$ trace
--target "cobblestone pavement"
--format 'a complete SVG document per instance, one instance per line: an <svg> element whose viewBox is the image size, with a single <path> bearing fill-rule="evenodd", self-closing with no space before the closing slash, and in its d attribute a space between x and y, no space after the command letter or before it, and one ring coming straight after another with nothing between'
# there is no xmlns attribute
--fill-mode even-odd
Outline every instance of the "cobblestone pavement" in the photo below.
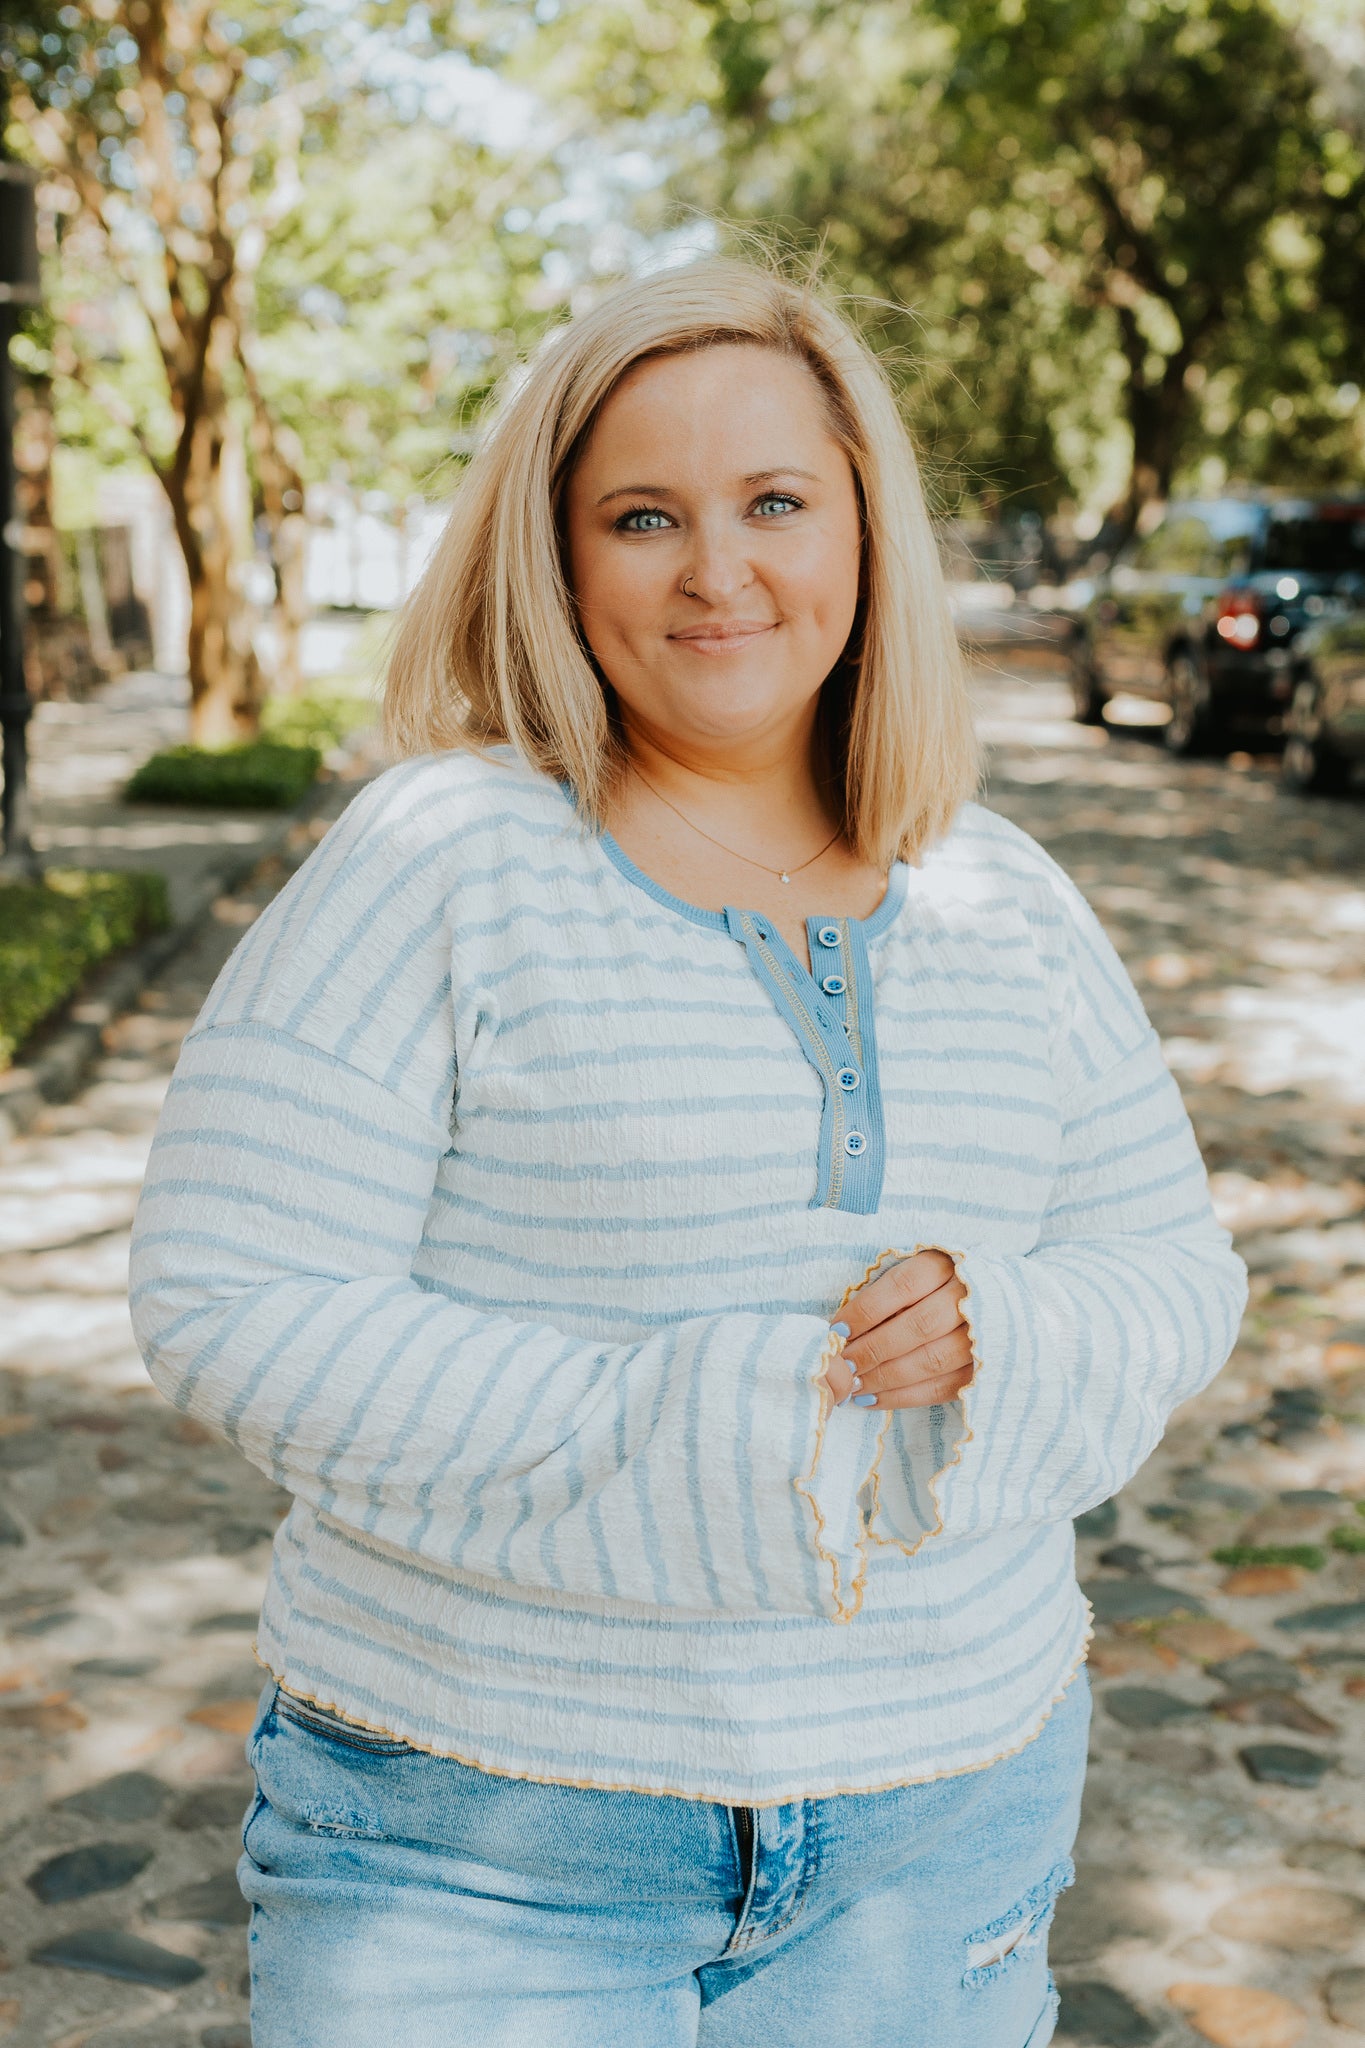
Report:
<svg viewBox="0 0 1365 2048"><path fill-rule="evenodd" d="M1077 729L1056 683L998 675L981 692L994 754L991 801L1043 838L1087 890L1134 970L1197 1118L1221 1208L1252 1268L1252 1305L1235 1359L1113 1508L1087 1518L1081 1567L1097 1611L1095 1755L1079 1852L1080 1884L1064 1900L1053 1938L1067 2041L1123 2047L1328 2048L1365 2040L1365 1521L1354 1509L1365 1480L1365 804L1286 801L1263 764L1171 764L1150 738ZM246 2048L243 1918L231 1876L247 1780L240 1749L258 1687L250 1634L282 1496L155 1397L141 1374L121 1298L131 1208L159 1098L179 1040L230 945L284 878L282 862L229 901L122 1022L86 1092L0 1156L0 1618L0 1821L10 1888L0 1921L0 2039L43 2048Z"/></svg>

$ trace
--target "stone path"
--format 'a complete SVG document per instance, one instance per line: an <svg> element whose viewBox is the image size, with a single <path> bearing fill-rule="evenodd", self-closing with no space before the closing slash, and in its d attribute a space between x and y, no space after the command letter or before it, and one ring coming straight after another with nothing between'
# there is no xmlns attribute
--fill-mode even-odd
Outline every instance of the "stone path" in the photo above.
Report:
<svg viewBox="0 0 1365 2048"><path fill-rule="evenodd" d="M1365 1264L1365 805L1287 802L1264 764L1174 765L1145 737L1077 729L1055 681L997 674L981 686L994 762L990 799L1048 843L1091 895L1139 981L1195 1113L1224 1213L1253 1269L1253 1300L1237 1355L1119 1501L1082 1531L1082 1570L1096 1608L1094 1762L1079 1852L1081 1879L1058 1913L1053 1952L1064 1995L1063 2040L1119 2048L1346 2048L1365 2036L1365 1553ZM154 1117L178 1041L232 942L284 878L286 860L227 901L110 1038L90 1087L0 1156L0 1814L9 1890L0 1919L0 2039L32 2048L246 2048L243 1919L231 1877L248 1783L240 1748L258 1688L250 1631L283 1496L159 1401L143 1379L121 1300L129 1216Z"/></svg>

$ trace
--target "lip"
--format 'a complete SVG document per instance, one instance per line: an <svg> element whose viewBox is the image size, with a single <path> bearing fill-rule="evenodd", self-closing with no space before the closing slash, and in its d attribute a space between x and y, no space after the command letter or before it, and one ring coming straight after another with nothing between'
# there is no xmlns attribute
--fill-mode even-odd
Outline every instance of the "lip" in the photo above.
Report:
<svg viewBox="0 0 1365 2048"><path fill-rule="evenodd" d="M668 636L674 642L704 653L722 653L739 649L760 636L775 630L776 622L737 622L697 627L673 633Z"/></svg>

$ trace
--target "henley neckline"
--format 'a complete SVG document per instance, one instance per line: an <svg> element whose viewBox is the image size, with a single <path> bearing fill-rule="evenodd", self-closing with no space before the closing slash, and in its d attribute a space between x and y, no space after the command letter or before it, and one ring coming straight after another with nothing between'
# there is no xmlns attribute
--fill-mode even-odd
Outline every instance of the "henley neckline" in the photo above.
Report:
<svg viewBox="0 0 1365 2048"><path fill-rule="evenodd" d="M733 932L732 919L745 915L762 922L761 913L735 905L720 911L707 910L667 891L634 863L608 830L602 828L596 836L603 852L624 878L660 904L694 923L716 931ZM889 870L885 892L878 906L863 919L831 913L815 914L806 920L808 926L843 924L858 931L865 941L877 937L893 923L906 899L909 871L906 863L897 859Z"/></svg>

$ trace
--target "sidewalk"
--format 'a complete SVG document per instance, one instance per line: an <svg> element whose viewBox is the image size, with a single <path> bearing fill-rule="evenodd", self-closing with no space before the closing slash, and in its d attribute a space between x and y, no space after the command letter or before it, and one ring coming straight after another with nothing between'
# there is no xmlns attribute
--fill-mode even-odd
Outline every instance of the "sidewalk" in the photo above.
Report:
<svg viewBox="0 0 1365 2048"><path fill-rule="evenodd" d="M45 865L161 871L168 884L171 925L110 960L92 974L70 1005L37 1031L19 1064L0 1073L0 1144L30 1126L46 1105L68 1099L101 1049L102 1035L215 911L224 895L288 851L302 858L353 794L358 783L383 765L365 733L358 735L325 778L290 812L126 803L121 795L128 778L149 755L188 737L188 687L186 679L146 670L121 678L88 702L40 704L30 728L30 773L36 850Z"/></svg>
<svg viewBox="0 0 1365 2048"><path fill-rule="evenodd" d="M129 776L151 753L188 739L188 685L185 678L144 671L118 679L86 703L41 703L29 728L35 845L46 865L160 870L168 879L173 923L179 924L200 911L208 888L229 867L240 873L275 846L281 831L281 813L124 803L120 793Z"/></svg>
<svg viewBox="0 0 1365 2048"><path fill-rule="evenodd" d="M1134 974L1183 1087L1212 1173L1215 1204L1251 1267L1251 1305L1235 1355L1122 1494L1079 1525L1079 1569L1094 1608L1092 1765L1077 1853L1081 1881L1062 1900L1050 1946L1064 2001L1057 2042L1093 2048L1365 2048L1365 1561L1354 1502L1365 1496L1365 1113L1358 1021L1365 1003L1365 804L1284 799L1266 765L1175 761L1148 737L1075 725L1063 682L1006 672L1002 662L981 677L992 805L1042 839L1088 892ZM0 2040L6 2048L248 2048L245 1911L232 1874L251 1782L241 1752L262 1678L249 1646L284 1494L151 1390L134 1344L124 1298L129 1222L158 1107L180 1042L236 938L264 908L350 790L333 782L310 828L203 918L176 956L111 1025L83 1089L0 1153L0 1821L7 1856L0 1961Z"/></svg>

